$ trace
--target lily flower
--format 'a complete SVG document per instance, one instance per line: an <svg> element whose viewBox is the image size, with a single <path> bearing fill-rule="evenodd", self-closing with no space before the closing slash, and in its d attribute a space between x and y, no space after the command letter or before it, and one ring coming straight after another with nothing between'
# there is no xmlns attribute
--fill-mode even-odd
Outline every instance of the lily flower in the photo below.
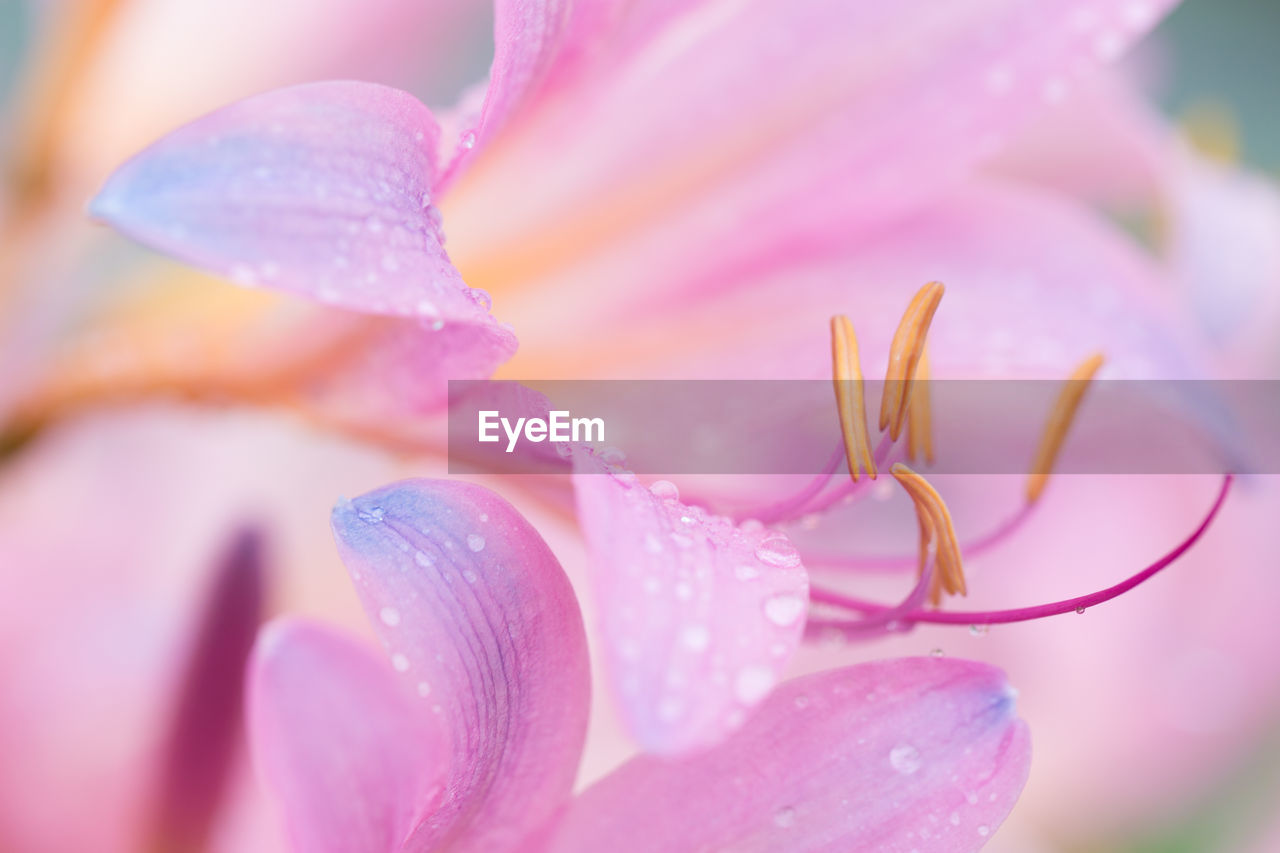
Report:
<svg viewBox="0 0 1280 853"><path fill-rule="evenodd" d="M1028 730L1013 712L1013 693L997 670L983 664L929 657L888 661L825 672L787 683L734 737L711 749L679 760L638 757L576 796L570 796L585 733L590 686L586 637L572 588L546 544L515 509L487 489L461 482L417 480L400 483L339 504L332 519L338 547L384 650L383 655L322 625L289 619L272 624L261 633L251 666L248 714L254 756L297 850L587 850L810 849L955 851L980 849L1012 806L1027 774Z"/></svg>

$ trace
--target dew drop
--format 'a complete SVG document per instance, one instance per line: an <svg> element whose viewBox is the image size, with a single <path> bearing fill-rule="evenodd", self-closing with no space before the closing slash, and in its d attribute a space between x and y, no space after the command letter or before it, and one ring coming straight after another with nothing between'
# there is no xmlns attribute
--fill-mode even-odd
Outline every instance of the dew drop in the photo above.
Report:
<svg viewBox="0 0 1280 853"><path fill-rule="evenodd" d="M681 642L686 649L695 652L701 652L707 649L710 643L710 630L704 625L690 625L685 627L681 633Z"/></svg>
<svg viewBox="0 0 1280 853"><path fill-rule="evenodd" d="M904 775L910 775L919 770L923 763L918 750L910 744L901 744L892 748L889 755L890 764L896 771Z"/></svg>
<svg viewBox="0 0 1280 853"><path fill-rule="evenodd" d="M780 627L787 627L796 623L804 612L806 602L801 597L790 594L780 594L769 598L764 605L765 616L771 622Z"/></svg>
<svg viewBox="0 0 1280 853"><path fill-rule="evenodd" d="M765 697L774 686L775 678L772 670L766 667L757 665L749 665L739 671L735 680L735 695L740 702L746 705L753 705Z"/></svg>
<svg viewBox="0 0 1280 853"><path fill-rule="evenodd" d="M374 524L383 522L384 516L384 510L380 507L374 507L372 509L358 513L358 517L362 520L368 523Z"/></svg>
<svg viewBox="0 0 1280 853"><path fill-rule="evenodd" d="M382 622L387 626L394 627L400 623L401 619L399 611L393 607L388 606L382 608L379 615Z"/></svg>
<svg viewBox="0 0 1280 853"><path fill-rule="evenodd" d="M428 554L420 550L415 553L414 557L415 563L424 568L429 567L433 564L432 558Z"/></svg>
<svg viewBox="0 0 1280 853"><path fill-rule="evenodd" d="M961 822L961 817L958 812L952 812L949 818L950 823L955 826L959 826Z"/></svg>
<svg viewBox="0 0 1280 853"><path fill-rule="evenodd" d="M475 146L476 140L476 135L473 130L469 130L461 134L459 141L459 143L463 149L471 150Z"/></svg>
<svg viewBox="0 0 1280 853"><path fill-rule="evenodd" d="M419 682L417 685L417 692L420 697L425 698L430 694L430 685L426 682Z"/></svg>
<svg viewBox="0 0 1280 853"><path fill-rule="evenodd" d="M977 834L984 837L988 836L990 831L988 826L984 825L977 826Z"/></svg>
<svg viewBox="0 0 1280 853"><path fill-rule="evenodd" d="M940 658L944 656L944 652L943 649L935 647L929 652L930 656L936 658Z"/></svg>
<svg viewBox="0 0 1280 853"><path fill-rule="evenodd" d="M469 569L463 571L463 577L466 582L474 584L478 579L476 573Z"/></svg>
<svg viewBox="0 0 1280 853"><path fill-rule="evenodd" d="M480 552L485 548L486 542L485 538L481 535L477 533L472 533L467 535L466 540L468 548L474 552Z"/></svg>
<svg viewBox="0 0 1280 853"><path fill-rule="evenodd" d="M754 566L746 564L742 564L735 567L734 574L737 580L745 582L753 579L759 576L759 570Z"/></svg>
<svg viewBox="0 0 1280 853"><path fill-rule="evenodd" d="M1086 612L1086 608L1084 606L1080 606L1075 609L1076 614L1082 615Z"/></svg>
<svg viewBox="0 0 1280 853"><path fill-rule="evenodd" d="M783 807L776 811L773 817L774 825L780 828L788 828L793 826L795 822L795 810L791 807Z"/></svg>
<svg viewBox="0 0 1280 853"><path fill-rule="evenodd" d="M793 568L800 565L800 556L797 550L785 537L774 537L764 541L755 549L755 556L765 564L782 568Z"/></svg>
<svg viewBox="0 0 1280 853"><path fill-rule="evenodd" d="M989 631L989 625L970 624L969 629L969 633L973 636L985 636Z"/></svg>
<svg viewBox="0 0 1280 853"><path fill-rule="evenodd" d="M399 672L406 672L409 668L409 661L405 655L399 653L392 655L392 664L394 669Z"/></svg>
<svg viewBox="0 0 1280 853"><path fill-rule="evenodd" d="M492 300L490 294L482 288L472 288L467 292L471 299L481 308L485 311L490 311L492 306Z"/></svg>
<svg viewBox="0 0 1280 853"><path fill-rule="evenodd" d="M674 501L679 499L679 491L677 486L673 483L667 480L658 480L651 484L649 488L651 493L656 497L662 500L669 501Z"/></svg>

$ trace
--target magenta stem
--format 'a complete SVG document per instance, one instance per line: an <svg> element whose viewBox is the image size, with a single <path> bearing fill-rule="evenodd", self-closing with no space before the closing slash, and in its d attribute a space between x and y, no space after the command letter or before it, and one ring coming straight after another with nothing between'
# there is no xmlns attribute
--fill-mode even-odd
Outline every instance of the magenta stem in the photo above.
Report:
<svg viewBox="0 0 1280 853"><path fill-rule="evenodd" d="M773 524L780 520L788 518L799 508L803 506L823 489L834 475L845 455L842 441L837 446L820 474L792 496L760 508L741 511L734 514L738 521L753 518L765 524Z"/></svg>
<svg viewBox="0 0 1280 853"><path fill-rule="evenodd" d="M1121 595L1146 581L1177 560L1199 540L1211 525L1224 504L1233 482L1233 475L1227 474L1211 507L1195 530L1173 549L1151 565L1115 585L1087 595L1036 606L1003 610L981 611L930 611L918 609L902 616L900 621L912 623L963 624L989 625L1026 621L1086 609L1106 602ZM811 586L810 601L841 607L871 616L894 608ZM809 627L815 630L827 628L844 629L856 624L845 619L810 620Z"/></svg>

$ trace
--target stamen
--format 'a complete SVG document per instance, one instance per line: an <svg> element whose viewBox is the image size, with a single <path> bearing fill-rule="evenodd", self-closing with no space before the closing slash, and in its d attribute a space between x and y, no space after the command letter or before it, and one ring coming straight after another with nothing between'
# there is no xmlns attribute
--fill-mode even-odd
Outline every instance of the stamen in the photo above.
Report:
<svg viewBox="0 0 1280 853"><path fill-rule="evenodd" d="M1041 497L1072 422L1092 379L1103 363L1104 357L1099 353L1095 353L1078 366L1065 382L1048 420L1039 446L1032 463L1026 486L1026 501L1033 504Z"/></svg>
<svg viewBox="0 0 1280 853"><path fill-rule="evenodd" d="M891 438L896 441L899 437L908 406L910 389L925 345L925 341L931 322L945 290L940 282L931 282L920 289L908 305L892 341L879 418L879 430L889 428Z"/></svg>
<svg viewBox="0 0 1280 853"><path fill-rule="evenodd" d="M908 438L907 458L914 463L922 455L926 464L932 464L935 460L932 439L931 416L930 374L927 345L922 350L910 392L907 419Z"/></svg>
<svg viewBox="0 0 1280 853"><path fill-rule="evenodd" d="M952 595L967 595L967 590L963 570L961 555L953 522L944 501L933 486L920 475L901 463L896 463L890 471L915 504L920 525L921 540L920 571L923 571L927 549L931 543L935 552L936 576L929 598L935 606L940 603L942 591Z"/></svg>
<svg viewBox="0 0 1280 853"><path fill-rule="evenodd" d="M877 469L872 455L866 422L863 377L860 367L855 333L851 321L843 314L831 318L833 381L838 408L848 469L852 481L857 482L862 471L866 471L873 480L877 477Z"/></svg>

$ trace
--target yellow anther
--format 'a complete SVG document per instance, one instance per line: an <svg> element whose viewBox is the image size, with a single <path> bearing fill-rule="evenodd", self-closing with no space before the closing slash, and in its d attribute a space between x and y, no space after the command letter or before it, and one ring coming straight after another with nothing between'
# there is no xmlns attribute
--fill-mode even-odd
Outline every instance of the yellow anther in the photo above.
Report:
<svg viewBox="0 0 1280 853"><path fill-rule="evenodd" d="M907 420L908 439L907 450L908 459L914 462L922 456L926 463L932 464L935 458L932 437L931 419L930 374L927 347L922 349L910 393Z"/></svg>
<svg viewBox="0 0 1280 853"><path fill-rule="evenodd" d="M937 606L943 593L967 595L967 587L964 576L961 553L950 513L938 492L924 477L899 462L890 471L914 502L920 526L921 547L920 571L923 571L929 546L933 546L935 567L930 590L930 602Z"/></svg>
<svg viewBox="0 0 1280 853"><path fill-rule="evenodd" d="M846 316L838 315L831 318L833 381L849 473L854 482L858 482L861 471L866 471L873 480L877 473L871 449L866 421L863 379L858 356L857 343L852 323Z"/></svg>
<svg viewBox="0 0 1280 853"><path fill-rule="evenodd" d="M909 392L924 348L929 327L945 289L940 282L931 282L919 290L908 305L892 341L879 418L879 430L889 429L891 439L896 441L900 434L910 399Z"/></svg>
<svg viewBox="0 0 1280 853"><path fill-rule="evenodd" d="M1104 361L1102 354L1096 353L1085 360L1076 368L1065 382L1054 405L1032 463L1026 486L1026 501L1032 504L1041 497L1072 422L1092 379Z"/></svg>

